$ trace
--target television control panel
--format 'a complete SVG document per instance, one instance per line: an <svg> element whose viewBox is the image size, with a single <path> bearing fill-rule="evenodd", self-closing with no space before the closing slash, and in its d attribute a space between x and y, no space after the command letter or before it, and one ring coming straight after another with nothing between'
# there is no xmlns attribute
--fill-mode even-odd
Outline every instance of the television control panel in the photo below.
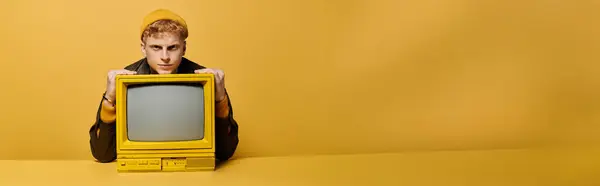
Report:
<svg viewBox="0 0 600 186"><path fill-rule="evenodd" d="M164 171L171 172L184 171L205 170L214 169L214 158L142 158L137 158L133 159L117 159L117 168L119 172L149 172Z"/></svg>

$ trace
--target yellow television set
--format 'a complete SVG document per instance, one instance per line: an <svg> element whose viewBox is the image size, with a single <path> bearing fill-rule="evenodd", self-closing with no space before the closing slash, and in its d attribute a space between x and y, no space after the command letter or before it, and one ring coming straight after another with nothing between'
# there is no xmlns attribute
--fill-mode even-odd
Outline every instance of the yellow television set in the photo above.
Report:
<svg viewBox="0 0 600 186"><path fill-rule="evenodd" d="M214 170L216 162L215 154L214 119L214 74L141 74L139 75L117 75L116 80L116 132L117 172L155 172L162 171L169 172Z"/></svg>

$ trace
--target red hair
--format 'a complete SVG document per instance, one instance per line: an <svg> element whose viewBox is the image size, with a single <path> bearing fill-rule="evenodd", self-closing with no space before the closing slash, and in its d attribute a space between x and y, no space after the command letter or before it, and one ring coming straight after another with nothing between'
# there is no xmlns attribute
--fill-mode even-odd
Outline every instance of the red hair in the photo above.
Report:
<svg viewBox="0 0 600 186"><path fill-rule="evenodd" d="M161 37L165 34L174 34L185 40L188 36L188 31L186 27L175 21L167 19L163 19L154 22L146 27L141 36L141 39L144 43L148 37Z"/></svg>

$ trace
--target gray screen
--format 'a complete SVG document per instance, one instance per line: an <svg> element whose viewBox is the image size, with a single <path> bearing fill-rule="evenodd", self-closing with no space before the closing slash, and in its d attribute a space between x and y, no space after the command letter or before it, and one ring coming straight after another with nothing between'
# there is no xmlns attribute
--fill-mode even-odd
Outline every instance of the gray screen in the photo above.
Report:
<svg viewBox="0 0 600 186"><path fill-rule="evenodd" d="M204 136L204 91L202 85L198 84L153 84L151 85L136 85L128 87L127 96L127 123L128 137L130 141L178 141L201 140Z"/></svg>

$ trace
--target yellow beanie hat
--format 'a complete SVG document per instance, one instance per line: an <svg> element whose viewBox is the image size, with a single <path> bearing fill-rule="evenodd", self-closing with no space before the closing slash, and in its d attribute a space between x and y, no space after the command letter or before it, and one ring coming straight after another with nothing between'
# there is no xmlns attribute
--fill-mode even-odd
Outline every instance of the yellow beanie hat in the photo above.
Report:
<svg viewBox="0 0 600 186"><path fill-rule="evenodd" d="M140 33L140 37L142 37L144 30L151 24L159 20L161 20L166 19L175 21L182 25L185 29L187 29L187 25L184 19L178 15L171 11L164 9L158 9L150 13L145 17L144 18L141 27Z"/></svg>

